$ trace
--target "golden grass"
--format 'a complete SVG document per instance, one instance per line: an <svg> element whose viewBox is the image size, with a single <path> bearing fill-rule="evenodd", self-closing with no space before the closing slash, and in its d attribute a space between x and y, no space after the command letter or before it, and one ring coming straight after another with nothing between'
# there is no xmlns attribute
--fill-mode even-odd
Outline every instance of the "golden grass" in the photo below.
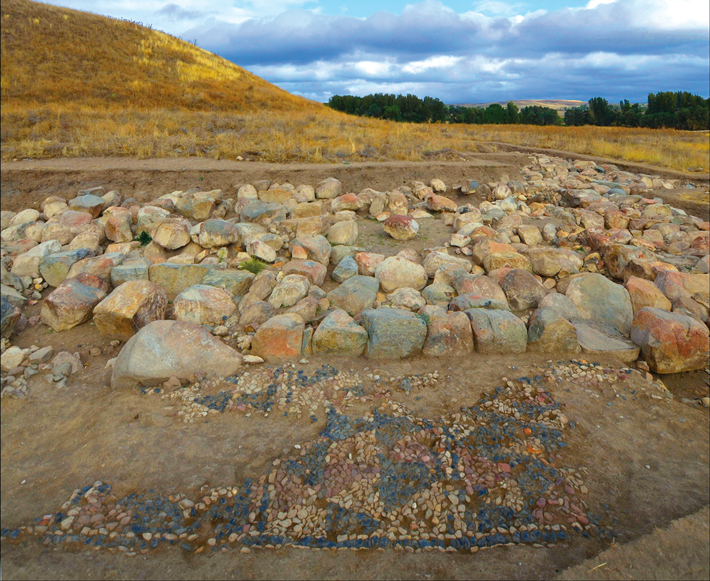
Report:
<svg viewBox="0 0 710 581"><path fill-rule="evenodd" d="M2 4L1 133L2 159L99 156L162 157L201 156L234 159L241 157L276 162L308 162L398 159L416 161L437 158L457 158L455 152L495 151L484 143L498 141L512 144L558 149L683 170L690 167L707 167L710 153L707 133L623 128L448 125L397 123L349 116L283 91L222 58L168 35L130 23L24 0L4 0Z"/></svg>

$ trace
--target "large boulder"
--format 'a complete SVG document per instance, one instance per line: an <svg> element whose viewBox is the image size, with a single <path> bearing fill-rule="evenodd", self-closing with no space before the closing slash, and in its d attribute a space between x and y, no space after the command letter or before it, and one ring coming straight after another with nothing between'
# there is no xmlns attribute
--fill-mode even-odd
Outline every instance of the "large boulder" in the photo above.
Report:
<svg viewBox="0 0 710 581"><path fill-rule="evenodd" d="M108 283L111 279L111 272L114 267L119 265L125 260L125 255L121 253L112 252L94 257L89 257L76 261L70 268L67 274L67 278L72 278L82 274L89 274L97 277Z"/></svg>
<svg viewBox="0 0 710 581"><path fill-rule="evenodd" d="M268 320L257 330L252 347L252 352L268 361L276 361L299 358L302 352L302 346L305 324L303 319L300 315L293 313L281 314Z"/></svg>
<svg viewBox="0 0 710 581"><path fill-rule="evenodd" d="M389 293L399 288L405 287L419 290L423 289L426 285L428 278L426 270L422 266L404 258L398 257L388 257L375 268L375 277L379 280L381 288L385 293Z"/></svg>
<svg viewBox="0 0 710 581"><path fill-rule="evenodd" d="M644 358L654 372L662 374L677 373L702 369L707 365L710 347L708 327L693 318L679 313L673 313L650 307L641 308L634 316L630 337L641 349Z"/></svg>
<svg viewBox="0 0 710 581"><path fill-rule="evenodd" d="M134 236L131 228L133 221L132 214L126 208L109 208L104 214L104 216L108 215L105 225L105 234L107 239L113 242L118 243L129 242L133 240Z"/></svg>
<svg viewBox="0 0 710 581"><path fill-rule="evenodd" d="M46 255L39 261L39 273L50 286L56 287L65 280L73 264L91 255L88 249L83 249L72 250Z"/></svg>
<svg viewBox="0 0 710 581"><path fill-rule="evenodd" d="M483 266L487 273L503 268L520 269L531 270L530 260L524 255L517 252L501 252L489 254L483 261Z"/></svg>
<svg viewBox="0 0 710 581"><path fill-rule="evenodd" d="M307 295L311 285L309 281L305 276L296 274L289 274L284 277L281 282L274 287L268 301L276 309L292 307Z"/></svg>
<svg viewBox="0 0 710 581"><path fill-rule="evenodd" d="M81 195L74 198L67 203L70 210L80 212L85 212L91 214L93 218L97 218L100 215L106 204L102 198L91 194L84 195Z"/></svg>
<svg viewBox="0 0 710 581"><path fill-rule="evenodd" d="M183 247L190 243L191 239L188 226L185 222L174 220L170 220L159 224L153 236L153 241L160 246L168 250L175 250Z"/></svg>
<svg viewBox="0 0 710 581"><path fill-rule="evenodd" d="M196 284L185 289L176 296L173 305L175 319L195 324L220 325L236 312L237 308L232 299L232 295L223 289L202 284Z"/></svg>
<svg viewBox="0 0 710 581"><path fill-rule="evenodd" d="M0 298L0 336L3 338L8 338L12 333L22 313L20 308L10 303L10 301L3 294Z"/></svg>
<svg viewBox="0 0 710 581"><path fill-rule="evenodd" d="M113 287L117 287L130 280L149 280L149 268L152 264L150 260L145 258L134 258L126 261L119 265L114 267L111 271L111 283Z"/></svg>
<svg viewBox="0 0 710 581"><path fill-rule="evenodd" d="M35 277L40 275L39 267L42 259L61 250L61 245L59 241L55 240L51 240L35 246L26 252L15 257L12 264L11 272L17 276L22 277L26 276Z"/></svg>
<svg viewBox="0 0 710 581"><path fill-rule="evenodd" d="M295 248L300 247L305 250L308 258L322 264L327 267L329 263L332 252L332 246L324 236L320 235L298 237L289 244L293 256Z"/></svg>
<svg viewBox="0 0 710 581"><path fill-rule="evenodd" d="M632 276L625 282L624 287L628 290L634 313L645 307L652 307L667 311L671 311L672 303L654 283L648 280Z"/></svg>
<svg viewBox="0 0 710 581"><path fill-rule="evenodd" d="M328 178L319 182L315 192L317 199L331 199L340 196L342 189L342 184L337 178Z"/></svg>
<svg viewBox="0 0 710 581"><path fill-rule="evenodd" d="M478 308L464 311L470 320L476 351L485 354L514 354L526 352L527 336L527 329L522 320L506 310Z"/></svg>
<svg viewBox="0 0 710 581"><path fill-rule="evenodd" d="M149 280L162 287L166 292L169 300L173 299L185 289L196 284L200 284L211 268L207 265L162 263L150 266L149 271Z"/></svg>
<svg viewBox="0 0 710 581"><path fill-rule="evenodd" d="M563 277L578 273L583 264L583 258L579 254L567 249L545 248L531 248L525 252L530 261L533 272L541 276L548 277L552 277L556 276Z"/></svg>
<svg viewBox="0 0 710 581"><path fill-rule="evenodd" d="M95 276L86 273L64 281L44 299L41 309L41 321L57 332L68 330L90 319L95 306L105 298L108 287L107 283Z"/></svg>
<svg viewBox="0 0 710 581"><path fill-rule="evenodd" d="M531 352L547 353L566 352L572 352L576 353L581 350L574 325L567 320L555 308L538 308L528 320L528 342L527 349Z"/></svg>
<svg viewBox="0 0 710 581"><path fill-rule="evenodd" d="M240 220L243 222L252 222L263 226L267 226L272 223L285 221L287 215L286 208L280 204L263 202L256 200L249 202L243 206L240 212Z"/></svg>
<svg viewBox="0 0 710 581"><path fill-rule="evenodd" d="M357 222L348 220L335 223L330 228L327 235L327 239L331 245L344 245L351 246L356 243L358 235Z"/></svg>
<svg viewBox="0 0 710 581"><path fill-rule="evenodd" d="M357 275L348 279L337 288L330 292L327 297L333 307L339 308L347 312L349 315L354 316L371 307L375 302L380 285L379 281L375 278L361 275Z"/></svg>
<svg viewBox="0 0 710 581"><path fill-rule="evenodd" d="M313 335L312 346L313 354L342 355L356 357L362 355L368 341L368 333L363 327L359 325L343 310L336 310L324 318Z"/></svg>
<svg viewBox="0 0 710 581"><path fill-rule="evenodd" d="M426 339L427 327L423 318L407 311L389 308L381 308L379 309L368 309L362 313L362 323L368 334L368 341L365 356L372 359L399 359L418 354L421 350Z"/></svg>
<svg viewBox="0 0 710 581"><path fill-rule="evenodd" d="M211 219L204 222L200 225L198 240L201 246L207 248L215 248L240 243L240 235L238 229L230 222L220 219Z"/></svg>
<svg viewBox="0 0 710 581"><path fill-rule="evenodd" d="M536 308L541 300L547 294L546 290L530 271L519 269L511 269L503 278L500 285L505 293L508 302L513 310L524 310Z"/></svg>
<svg viewBox="0 0 710 581"><path fill-rule="evenodd" d="M282 271L284 275L295 274L305 276L313 285L320 286L324 283L327 273L327 269L322 263L311 260L291 260L282 267Z"/></svg>
<svg viewBox="0 0 710 581"><path fill-rule="evenodd" d="M452 256L444 252L434 251L427 255L423 262L423 266L428 276L433 278L438 268L444 265L454 265L463 268L465 271L470 273L472 269L472 265L470 261L464 258Z"/></svg>
<svg viewBox="0 0 710 581"><path fill-rule="evenodd" d="M152 322L144 327L127 342L117 357L110 384L115 388L134 387L138 385L154 385L159 384L173 377L189 382L197 376L210 374L223 377L233 375L242 364L242 356L237 352L214 337L201 326L182 321L171 321L166 320Z"/></svg>
<svg viewBox="0 0 710 581"><path fill-rule="evenodd" d="M414 238L418 232L420 227L418 223L410 216L396 215L392 215L384 221L383 226L384 231L396 240L406 241Z"/></svg>
<svg viewBox="0 0 710 581"><path fill-rule="evenodd" d="M422 351L423 355L435 357L446 356L466 356L473 352L474 348L472 329L467 315L462 312L447 312L445 308L438 306L426 306L420 310L419 314L428 321L427 326L427 336Z"/></svg>
<svg viewBox="0 0 710 581"><path fill-rule="evenodd" d="M201 222L209 218L214 207L215 201L213 197L204 192L193 192L184 194L175 200L175 210L184 217L197 222Z"/></svg>
<svg viewBox="0 0 710 581"><path fill-rule="evenodd" d="M585 273L572 279L567 287L565 294L576 306L582 318L613 326L624 335L628 335L633 319L633 310L628 291L623 286L616 284L599 274Z"/></svg>
<svg viewBox="0 0 710 581"><path fill-rule="evenodd" d="M335 281L341 283L350 278L358 274L358 266L353 257L351 256L344 256L338 264L331 274L331 278Z"/></svg>
<svg viewBox="0 0 710 581"><path fill-rule="evenodd" d="M126 340L133 336L137 331L154 321L164 319L167 306L167 297L165 291L157 285L146 280L134 280L126 282L117 288L94 308L93 319L97 330L103 334L119 339Z"/></svg>
<svg viewBox="0 0 710 581"><path fill-rule="evenodd" d="M578 342L584 353L610 355L627 364L631 364L638 358L639 352L638 346L621 334L616 327L591 320L573 319L572 323L575 328Z"/></svg>
<svg viewBox="0 0 710 581"><path fill-rule="evenodd" d="M223 270L217 269L210 269L201 280L201 284L225 289L234 297L242 296L246 295L255 277L252 273L244 270L228 269Z"/></svg>
<svg viewBox="0 0 710 581"><path fill-rule="evenodd" d="M462 269L453 273L452 282L456 292L460 295L476 295L485 298L503 302L507 302L506 294L500 286L488 276L467 274Z"/></svg>

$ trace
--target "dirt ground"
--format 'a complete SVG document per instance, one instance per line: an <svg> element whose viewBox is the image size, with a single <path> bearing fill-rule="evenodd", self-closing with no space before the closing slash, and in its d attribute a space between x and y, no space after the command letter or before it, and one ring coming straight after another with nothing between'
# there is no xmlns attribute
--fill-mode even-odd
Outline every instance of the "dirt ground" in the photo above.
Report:
<svg viewBox="0 0 710 581"><path fill-rule="evenodd" d="M244 554L235 549L197 556L169 547L133 557L104 550L70 552L45 548L32 539L22 543L2 542L1 574L4 579L187 579L194 578L325 579L547 579L708 578L710 475L710 412L693 401L710 393L707 372L661 377L674 396L670 398L636 371L624 384L598 386L572 380L552 384L548 389L576 425L567 436L568 447L561 452L563 465L585 472L589 508L612 522L616 541L576 538L553 547L503 546L473 554L432 552L410 553L388 550L346 551L266 549ZM80 353L85 366L62 390L41 380L31 385L28 399L1 399L1 513L3 529L30 524L33 518L57 510L73 491L98 479L111 484L117 497L151 489L165 494L184 493L194 497L202 486L240 485L247 477L259 477L276 458L285 457L295 444L312 441L326 425L321 409L316 422L273 414L267 417L228 412L191 424L180 423L161 397L134 390L111 390L106 362L119 353L88 324L57 335L41 324L25 330L13 343L24 348L33 344ZM101 185L147 201L170 191L199 185L204 190L222 187L231 196L239 184L257 179L312 184L330 175L340 178L348 192L370 187L381 190L438 177L450 185L466 178L495 181L505 175L514 180L529 157L519 153L498 153L459 162L360 164L345 166L273 166L266 164L184 160L84 160L56 160L56 164L33 162L33 171L12 163L2 165L2 209L34 208L48 195L74 193L80 188ZM390 363L312 358L298 368L310 373L327 362L340 370L409 375L438 371L445 378L434 388L423 388L415 393L392 392L391 398L406 405L418 417L435 419L471 405L501 383L501 377L533 376L558 359L530 354L514 357L473 355L467 359L419 359ZM697 215L708 215L707 189L657 192L666 200ZM391 251L366 220L361 233L369 248ZM422 219L422 246L441 243L442 230ZM612 369L623 366L612 358L584 357ZM617 397L622 388L638 392L636 399ZM369 411L369 403L354 407L352 415ZM100 357L88 355L94 345L103 348ZM39 304L27 309L28 318L39 311Z"/></svg>
<svg viewBox="0 0 710 581"><path fill-rule="evenodd" d="M125 197L134 197L140 202L149 201L172 191L198 187L203 190L222 189L229 196L235 196L240 184L269 178L272 182L314 185L329 176L341 179L345 191L358 192L368 187L384 191L403 185L410 185L415 180L427 182L436 177L451 186L467 179L476 179L482 182L519 179L521 167L529 163L531 153L546 153L541 149L529 152L511 151L500 153L462 153L456 161L408 162L404 161L347 163L341 164L276 164L195 158L168 158L139 160L128 158L88 158L3 162L1 168L2 208L15 211L30 207L37 208L48 195L74 196L79 189L103 185L119 191ZM661 190L653 193L665 201L692 214L709 218L710 196L707 192L709 176L616 162L621 169L661 176L670 179L689 180L703 187L693 190ZM588 156L568 152L549 151L549 154L571 159L592 159Z"/></svg>

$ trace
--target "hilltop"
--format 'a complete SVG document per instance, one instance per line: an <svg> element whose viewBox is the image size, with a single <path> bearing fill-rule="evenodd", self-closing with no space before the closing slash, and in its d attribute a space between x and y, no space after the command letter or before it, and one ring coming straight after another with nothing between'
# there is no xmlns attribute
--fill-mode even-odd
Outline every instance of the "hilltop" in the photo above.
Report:
<svg viewBox="0 0 710 581"><path fill-rule="evenodd" d="M586 101L574 100L552 99L553 100L539 99L531 99L527 100L511 100L520 108L531 106L541 106L546 107L560 111L565 111L571 108L579 107L586 104ZM471 104L458 104L458 106L484 108L495 103L505 106L510 101L500 101L498 102L481 103Z"/></svg>
<svg viewBox="0 0 710 581"><path fill-rule="evenodd" d="M322 110L322 105L291 94L269 83L227 60L170 35L131 22L25 0L4 0L2 4L2 74L2 104L42 105L51 103L132 107L146 108L163 107L199 110L257 111L266 108L274 110Z"/></svg>
<svg viewBox="0 0 710 581"><path fill-rule="evenodd" d="M638 129L582 127L578 128L484 125L412 124L351 116L284 91L231 62L177 38L135 23L25 0L4 0L0 11L1 47L1 148L3 161L68 157L130 157L134 158L201 157L254 160L270 162L342 162L394 160L418 161L459 160L469 152L495 152L498 146L490 142L572 151L679 169L706 166L708 143L700 133ZM578 101L516 101L521 106L532 104L576 106Z"/></svg>

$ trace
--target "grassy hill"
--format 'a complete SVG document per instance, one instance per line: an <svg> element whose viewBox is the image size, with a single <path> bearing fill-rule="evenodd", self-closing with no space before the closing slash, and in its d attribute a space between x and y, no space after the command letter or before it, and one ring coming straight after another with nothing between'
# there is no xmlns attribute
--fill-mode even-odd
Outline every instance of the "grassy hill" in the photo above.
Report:
<svg viewBox="0 0 710 581"><path fill-rule="evenodd" d="M239 111L256 111L265 108L280 110L321 109L320 105L288 93L224 59L177 38L130 22L24 0L2 0L2 27L1 87L3 105L18 101L34 104L57 103L102 106L118 104L124 107L165 107L195 110L229 109Z"/></svg>
<svg viewBox="0 0 710 581"><path fill-rule="evenodd" d="M401 160L460 159L456 151L495 151L495 145L481 145L491 141L568 150L654 164L681 169L692 166L707 166L708 144L705 135L688 132L614 128L408 124L349 116L282 90L225 59L166 34L129 22L25 0L3 0L0 10L1 45L0 134L2 160L100 156L163 157L199 156L279 162L300 161L307 162L397 159ZM524 102L544 105L550 101Z"/></svg>

